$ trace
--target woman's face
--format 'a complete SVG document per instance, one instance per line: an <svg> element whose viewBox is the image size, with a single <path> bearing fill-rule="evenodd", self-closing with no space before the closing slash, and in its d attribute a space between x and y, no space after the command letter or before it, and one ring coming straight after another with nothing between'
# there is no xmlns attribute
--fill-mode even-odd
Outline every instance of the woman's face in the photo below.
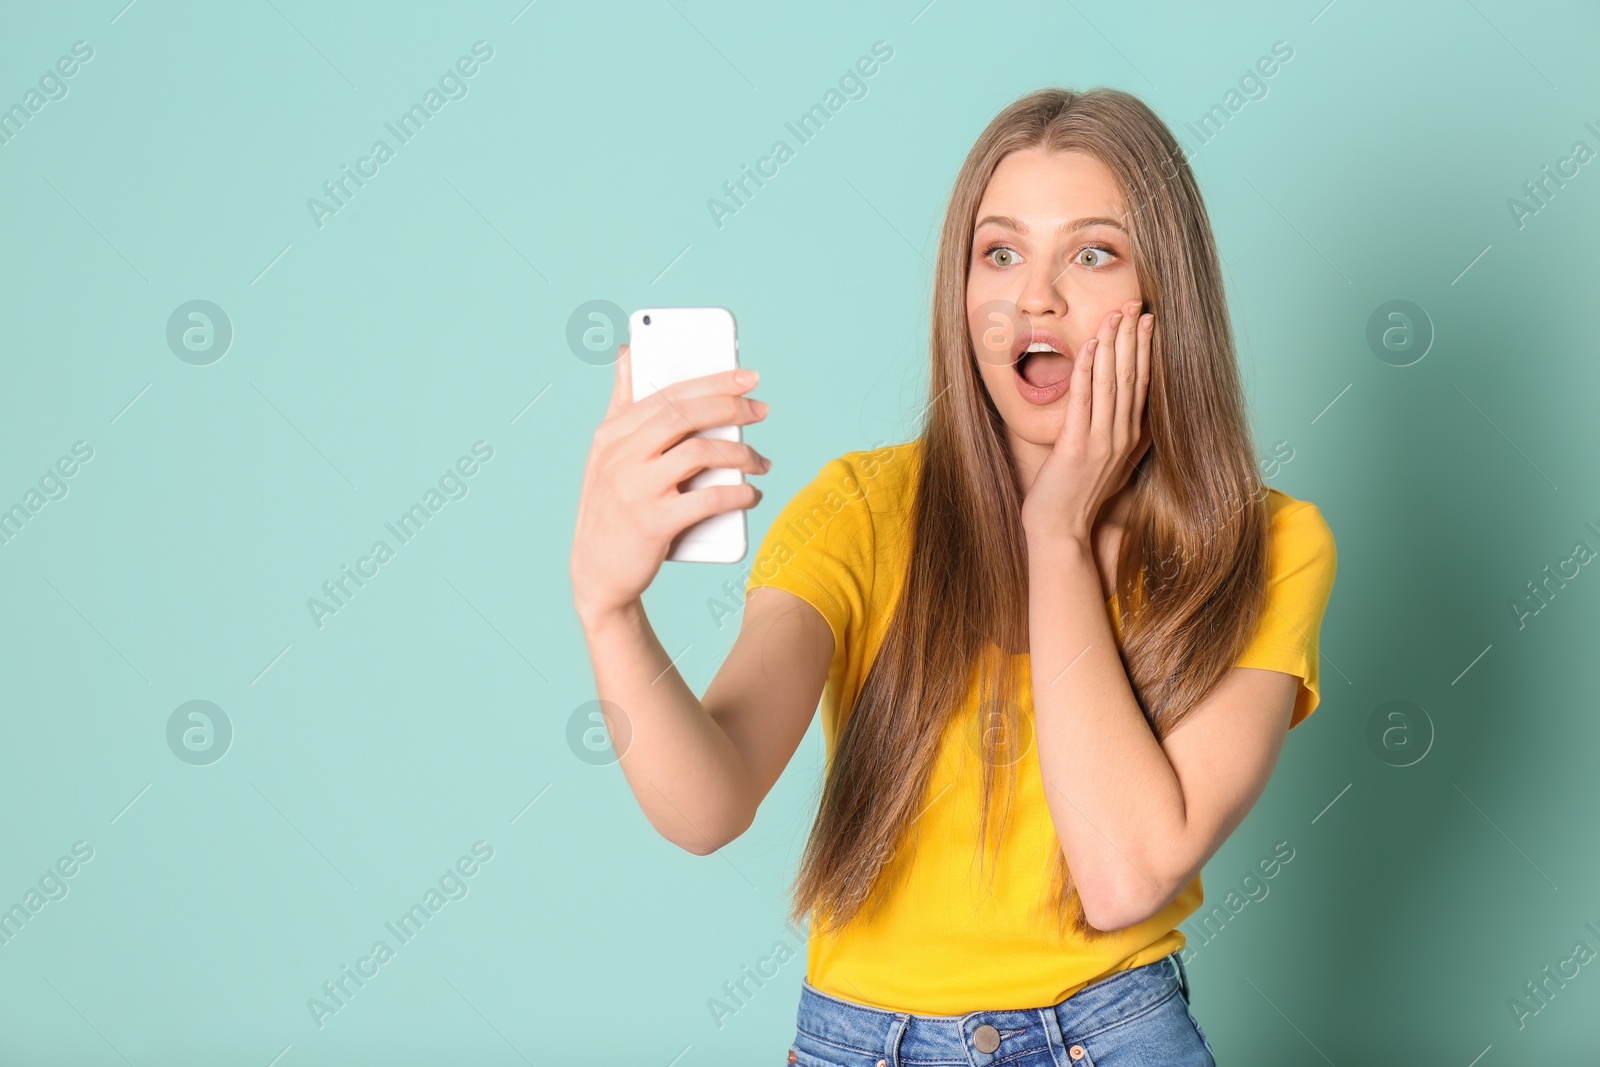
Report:
<svg viewBox="0 0 1600 1067"><path fill-rule="evenodd" d="M979 203L966 295L968 325L982 380L1013 437L1045 447L1055 444L1070 403L1067 389L1075 354L1086 340L1097 334L1106 315L1141 297L1119 189L1105 165L1087 154L1031 148L1013 152L1000 161Z"/></svg>

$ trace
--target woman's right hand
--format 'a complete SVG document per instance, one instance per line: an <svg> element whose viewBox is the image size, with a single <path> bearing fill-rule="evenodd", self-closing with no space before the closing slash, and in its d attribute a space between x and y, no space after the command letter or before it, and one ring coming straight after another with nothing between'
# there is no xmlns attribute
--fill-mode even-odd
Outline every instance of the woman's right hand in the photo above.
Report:
<svg viewBox="0 0 1600 1067"><path fill-rule="evenodd" d="M632 398L631 368L628 345L620 346L613 389L607 412L594 434L583 477L570 566L576 608L585 625L636 602L657 573L675 537L697 521L732 509L754 507L762 492L749 482L681 491L682 484L703 469L734 467L748 475L766 473L771 463L747 444L692 436L700 429L757 422L767 414L767 404L742 396L757 384L755 371L731 370L673 383L635 403Z"/></svg>

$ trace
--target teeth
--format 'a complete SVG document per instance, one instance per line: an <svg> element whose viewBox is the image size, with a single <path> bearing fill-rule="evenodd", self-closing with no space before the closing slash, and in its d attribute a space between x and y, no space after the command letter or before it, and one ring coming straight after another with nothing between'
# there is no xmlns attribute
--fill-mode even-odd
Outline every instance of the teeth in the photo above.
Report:
<svg viewBox="0 0 1600 1067"><path fill-rule="evenodd" d="M1027 347L1026 352L1052 352L1060 355L1060 352L1047 342L1034 342Z"/></svg>

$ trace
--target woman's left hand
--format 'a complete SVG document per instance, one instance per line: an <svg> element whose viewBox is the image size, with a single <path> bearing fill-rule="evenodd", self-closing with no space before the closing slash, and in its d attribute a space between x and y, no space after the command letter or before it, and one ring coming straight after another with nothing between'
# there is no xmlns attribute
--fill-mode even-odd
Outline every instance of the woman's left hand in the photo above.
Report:
<svg viewBox="0 0 1600 1067"><path fill-rule="evenodd" d="M1020 515L1028 537L1073 538L1088 544L1095 520L1103 504L1126 484L1134 468L1151 444L1143 419L1149 374L1153 314L1139 315L1141 301L1130 301L1122 310L1108 313L1097 336L1087 340L1076 355L1068 394L1069 406L1060 434L1026 494Z"/></svg>

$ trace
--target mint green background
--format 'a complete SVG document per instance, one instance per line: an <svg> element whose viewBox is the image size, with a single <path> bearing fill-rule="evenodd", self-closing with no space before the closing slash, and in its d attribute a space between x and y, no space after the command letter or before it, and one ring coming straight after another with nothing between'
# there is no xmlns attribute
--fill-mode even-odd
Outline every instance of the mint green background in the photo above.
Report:
<svg viewBox="0 0 1600 1067"><path fill-rule="evenodd" d="M10 505L79 439L96 455L0 554L3 649L0 906L12 904L78 839L96 855L0 954L0 1062L90 1064L779 1063L791 1036L803 962L797 958L719 1029L706 1002L783 937L784 895L816 803L821 745L815 725L747 835L708 859L685 854L651 832L616 766L587 766L566 745L567 718L595 693L566 578L576 490L612 372L577 359L564 342L567 318L582 302L728 305L773 414L749 436L774 462L751 535L832 455L912 436L924 402L929 266L950 181L981 126L1016 95L1046 84L1122 86L1147 100L1180 133L1280 39L1295 55L1194 159L1222 251L1259 449L1293 448L1274 484L1321 507L1339 540L1339 576L1322 632L1324 704L1290 739L1267 794L1204 871L1214 901L1282 840L1297 856L1191 965L1195 1011L1224 1064L1555 1063L1600 1050L1594 966L1518 1030L1507 1001L1600 923L1600 866L1594 845L1598 578L1588 568L1520 631L1509 602L1600 522L1594 417L1600 163L1591 163L1520 229L1505 203L1600 122L1596 11L1580 3L1111 5L824 4L780 12L694 0L602 7L548 1L395 6L97 0L85 5L6 4L0 17L0 103L10 104L79 39L96 55L0 154L5 387L0 393L0 504ZM707 607L742 566L669 565L646 597L657 631L697 691L709 681L735 632ZM304 204L480 38L495 58L322 229ZM320 1030L305 1003L479 839L495 859ZM479 439L495 458L319 631L304 604ZM704 204L879 39L895 57L720 230ZM1438 333L1425 360L1397 369L1365 347L1366 318L1391 298L1420 303ZM1367 748L1367 717L1392 698L1423 705L1438 734L1423 762L1397 770ZM236 333L225 359L200 368L175 359L164 338L172 309L201 297L224 307ZM191 698L219 703L236 732L222 761L190 767L166 748L166 718Z"/></svg>

